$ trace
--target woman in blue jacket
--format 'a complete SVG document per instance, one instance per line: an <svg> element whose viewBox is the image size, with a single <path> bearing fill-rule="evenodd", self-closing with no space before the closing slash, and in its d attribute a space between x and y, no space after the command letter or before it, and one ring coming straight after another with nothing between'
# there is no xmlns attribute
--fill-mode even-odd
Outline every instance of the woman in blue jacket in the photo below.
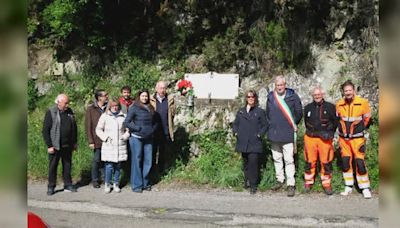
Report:
<svg viewBox="0 0 400 228"><path fill-rule="evenodd" d="M245 186L246 188L250 187L250 193L255 194L257 190L257 186L259 181L259 159L260 155L263 151L263 147L262 138L266 131L267 127L266 115L264 110L258 107L258 98L257 93L253 90L249 90L245 95L246 106L240 109L237 113L233 126L233 133L237 138L236 151L241 152L243 160L243 169L245 180Z"/></svg>
<svg viewBox="0 0 400 228"><path fill-rule="evenodd" d="M146 89L138 92L135 102L129 109L124 124L131 131L131 136L129 140L129 144L131 149L132 160L131 165L131 179L130 177L131 187L133 192L140 193L144 190L151 191L151 186L149 183L149 175L152 165L152 154L153 134L157 128L157 124L154 117L154 109L149 102L149 93Z"/></svg>

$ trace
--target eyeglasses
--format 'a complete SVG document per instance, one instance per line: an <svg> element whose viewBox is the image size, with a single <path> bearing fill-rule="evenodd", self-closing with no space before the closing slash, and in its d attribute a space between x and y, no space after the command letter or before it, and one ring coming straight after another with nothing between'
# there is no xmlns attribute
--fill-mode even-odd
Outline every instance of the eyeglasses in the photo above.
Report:
<svg viewBox="0 0 400 228"><path fill-rule="evenodd" d="M247 96L247 98L255 98L255 96Z"/></svg>
<svg viewBox="0 0 400 228"><path fill-rule="evenodd" d="M103 94L100 96L104 97L108 96L107 92L106 94Z"/></svg>

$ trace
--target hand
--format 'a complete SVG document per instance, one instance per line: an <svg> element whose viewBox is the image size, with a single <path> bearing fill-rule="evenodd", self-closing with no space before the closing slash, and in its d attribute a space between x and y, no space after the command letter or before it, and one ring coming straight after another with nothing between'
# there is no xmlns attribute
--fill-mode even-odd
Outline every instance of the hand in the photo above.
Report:
<svg viewBox="0 0 400 228"><path fill-rule="evenodd" d="M73 151L77 150L77 144L74 144L73 147Z"/></svg>
<svg viewBox="0 0 400 228"><path fill-rule="evenodd" d="M54 154L55 152L54 147L49 147L48 150L48 154Z"/></svg>
<svg viewBox="0 0 400 228"><path fill-rule="evenodd" d="M95 145L93 144L89 144L90 149L95 149Z"/></svg>

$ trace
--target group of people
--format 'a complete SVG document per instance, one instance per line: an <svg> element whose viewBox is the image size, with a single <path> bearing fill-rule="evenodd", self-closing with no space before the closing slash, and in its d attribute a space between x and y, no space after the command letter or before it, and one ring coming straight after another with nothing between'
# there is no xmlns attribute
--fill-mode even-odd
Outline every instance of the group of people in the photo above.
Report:
<svg viewBox="0 0 400 228"><path fill-rule="evenodd" d="M276 184L270 189L277 190L282 188L286 178L287 195L291 197L295 195L295 157L298 125L303 117L306 129L304 137L304 157L305 161L304 190L308 193L314 184L318 158L321 166L321 180L326 195L333 195L331 184L332 174L332 161L334 157L333 140L337 128L339 135L339 145L341 149L342 167L345 188L341 195L347 195L352 192L354 183L353 168L355 169L357 182L365 198L371 198L370 184L365 163L365 141L364 132L370 123L371 111L367 100L356 95L355 86L351 81L346 81L341 87L344 97L334 105L324 100L322 88L317 87L312 90L313 102L305 106L303 111L301 100L294 90L286 87L286 82L284 76L276 76L275 81L275 89L268 94L266 110L258 107L258 97L255 90L250 90L245 93L245 106L239 110L233 123L233 133L237 138L236 151L241 152L243 160L244 184L251 194L256 193L260 175L260 156L263 152L263 138L265 134L270 142L276 177ZM130 183L133 192L140 193L144 190L151 191L150 174L164 171L167 151L174 139L173 122L175 111L174 98L166 93L167 84L160 80L156 85L156 93L151 96L147 90L139 90L134 101L131 97L131 90L129 86L122 87L120 98L109 98L106 90L95 90L95 101L86 108L85 124L89 147L93 150L93 158L91 174L93 188L100 188L101 170L104 170L104 192L121 192L119 184L121 169L130 156ZM57 167L61 157L63 168L64 191L75 192L71 177L71 165L72 151L77 148L77 128L73 111L68 107L69 99L67 95L61 94L56 97L56 105L47 111L44 119L43 134L49 156L48 195L55 194Z"/></svg>
<svg viewBox="0 0 400 228"><path fill-rule="evenodd" d="M165 171L165 163L167 151L173 139L173 120L175 113L175 105L173 97L166 93L167 84L162 80L156 83L156 92L153 96L146 90L140 90L134 99L131 98L131 89L128 85L121 88L121 98L109 98L107 91L100 89L95 91L93 103L87 107L85 117L85 125L89 148L93 150L93 155L91 175L92 184L94 188L100 188L100 182L101 174L104 173L104 193L120 192L120 173L129 156L131 161L130 170L130 184L133 192L140 193L144 190L151 191L150 175L156 175ZM55 101L56 105L46 112L43 129L43 137L48 148L49 160L49 173L47 194L52 196L55 192L57 169L58 164L61 157L63 168L64 192L77 192L76 188L72 185L71 170L71 163L72 153L77 147L77 127L74 114L68 106L70 100L66 94L59 94Z"/></svg>
<svg viewBox="0 0 400 228"><path fill-rule="evenodd" d="M321 166L321 180L324 191L327 195L332 195L333 191L331 186L332 172L332 163L334 156L333 141L336 130L338 130L339 144L341 151L343 177L345 185L344 191L340 194L346 196L352 192L354 183L353 167L355 169L358 186L362 191L364 198L371 198L370 184L365 163L366 140L364 134L370 123L371 111L367 100L356 95L354 84L349 80L341 84L341 90L344 96L335 105L324 100L323 90L319 87L314 88L312 92L313 101L305 106L303 111L301 100L294 90L286 87L286 82L284 76L277 76L274 81L275 87L268 95L267 99L266 110L258 107L258 97L256 91L250 90L245 93L245 106L238 111L233 126L233 133L237 138L236 151L241 152L243 160L244 187L249 188L251 194L256 193L260 175L260 156L263 152L263 143L262 139L265 134L270 142L276 177L276 184L270 188L275 191L283 188L286 175L287 195L292 198L295 194L295 168L294 155L297 151L296 145L298 126L303 116L306 130L304 137L304 158L305 162L304 177L304 192L309 192L313 185L315 180L318 158Z"/></svg>

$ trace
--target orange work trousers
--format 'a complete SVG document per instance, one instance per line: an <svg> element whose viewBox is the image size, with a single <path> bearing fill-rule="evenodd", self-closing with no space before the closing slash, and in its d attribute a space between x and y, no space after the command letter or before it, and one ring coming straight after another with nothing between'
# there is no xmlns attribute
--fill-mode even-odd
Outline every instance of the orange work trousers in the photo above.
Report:
<svg viewBox="0 0 400 228"><path fill-rule="evenodd" d="M317 163L318 157L321 164L321 179L323 187L326 188L331 187L332 171L332 161L334 156L333 145L333 140L324 140L318 137L312 137L305 135L304 138L304 155L306 164L305 165L305 173L304 171L305 184L310 185L314 184Z"/></svg>
<svg viewBox="0 0 400 228"><path fill-rule="evenodd" d="M345 185L350 186L354 186L353 166L353 162L355 163L356 171L356 177L359 188L361 189L370 188L370 183L368 173L365 163L365 143L366 141L364 137L359 138L347 139L347 140L339 136L339 144L341 149L342 165L343 176Z"/></svg>

